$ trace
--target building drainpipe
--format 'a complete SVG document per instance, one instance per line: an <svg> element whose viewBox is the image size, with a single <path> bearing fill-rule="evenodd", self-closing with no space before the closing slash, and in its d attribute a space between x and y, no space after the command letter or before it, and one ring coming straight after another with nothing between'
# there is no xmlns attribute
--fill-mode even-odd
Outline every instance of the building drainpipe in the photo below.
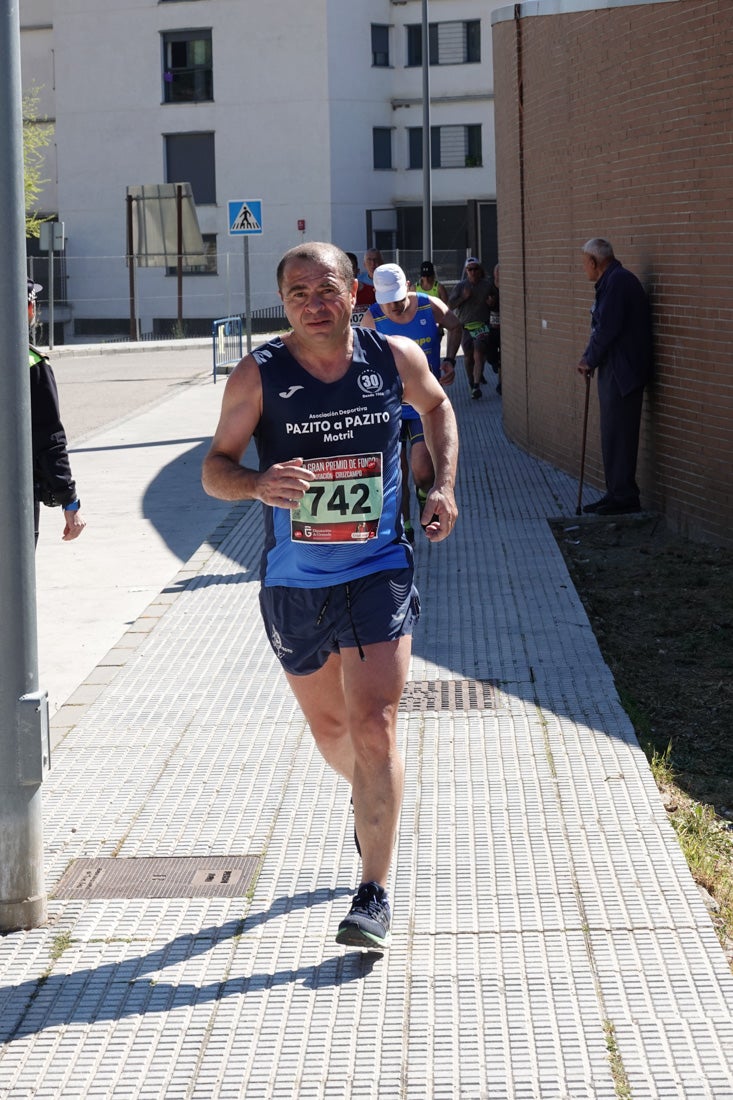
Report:
<svg viewBox="0 0 733 1100"><path fill-rule="evenodd" d="M523 36L521 11L522 3L514 3L514 10L516 71L517 75L517 120L518 142L520 219L522 299L522 322L525 382L525 438L529 446L529 392L527 326L527 294L526 277L527 273L526 252L526 226L524 146Z"/></svg>

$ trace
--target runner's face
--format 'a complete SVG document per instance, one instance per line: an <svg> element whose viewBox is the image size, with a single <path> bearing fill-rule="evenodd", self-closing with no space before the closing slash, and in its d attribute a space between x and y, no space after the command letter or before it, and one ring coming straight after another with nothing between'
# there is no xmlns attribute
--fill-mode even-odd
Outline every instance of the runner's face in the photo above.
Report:
<svg viewBox="0 0 733 1100"><path fill-rule="evenodd" d="M287 318L297 335L309 339L322 339L340 335L348 330L355 301L356 283L346 285L337 270L328 263L295 259L288 263L283 274L281 292Z"/></svg>
<svg viewBox="0 0 733 1100"><path fill-rule="evenodd" d="M408 297L395 302L383 304L382 308L386 316L390 319L398 322L403 319L403 316L408 306Z"/></svg>
<svg viewBox="0 0 733 1100"><path fill-rule="evenodd" d="M364 261L367 272L367 274L373 278L374 270L383 263L381 253L375 250L366 252L364 257Z"/></svg>

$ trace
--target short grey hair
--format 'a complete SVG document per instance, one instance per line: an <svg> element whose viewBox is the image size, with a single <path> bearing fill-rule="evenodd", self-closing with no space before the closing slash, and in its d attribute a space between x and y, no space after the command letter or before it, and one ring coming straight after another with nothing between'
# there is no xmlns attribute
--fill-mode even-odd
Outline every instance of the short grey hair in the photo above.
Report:
<svg viewBox="0 0 733 1100"><path fill-rule="evenodd" d="M607 239L601 238L592 238L586 242L582 250L584 254L588 254L601 263L615 259L613 247Z"/></svg>
<svg viewBox="0 0 733 1100"><path fill-rule="evenodd" d="M278 289L282 290L286 266L292 260L298 260L331 266L342 282L350 289L355 278L351 261L346 253L337 246L329 242L306 242L292 248L285 253L278 265L276 274Z"/></svg>

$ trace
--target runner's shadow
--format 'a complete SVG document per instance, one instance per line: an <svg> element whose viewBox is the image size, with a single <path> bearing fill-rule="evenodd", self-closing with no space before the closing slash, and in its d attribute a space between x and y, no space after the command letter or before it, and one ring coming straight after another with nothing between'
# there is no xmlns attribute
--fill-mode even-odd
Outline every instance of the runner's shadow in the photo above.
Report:
<svg viewBox="0 0 733 1100"><path fill-rule="evenodd" d="M214 535L214 544L220 544L222 531L232 526L232 516L237 516L237 505L230 501L217 500L207 495L201 484L201 472L203 460L209 449L212 440L205 438L189 450L179 455L159 470L147 487L143 499L143 513L170 550L184 563ZM252 573L242 579L259 579L258 573L262 539L257 528L259 539L254 542L248 538L233 543L233 560ZM258 457L252 443L241 460L244 465L258 468Z"/></svg>
<svg viewBox="0 0 733 1100"><path fill-rule="evenodd" d="M97 1023L217 1001L230 996L255 995L274 987L298 983L311 990L340 986L367 977L379 955L355 952L333 956L317 964L269 972L256 972L204 985L175 981L160 981L159 973L169 967L179 968L189 961L214 950L227 941L242 938L270 920L351 894L349 887L304 892L276 899L269 909L179 936L147 954L66 973L59 972L0 989L0 1042L10 1042L61 1026ZM63 954L55 965L63 968Z"/></svg>

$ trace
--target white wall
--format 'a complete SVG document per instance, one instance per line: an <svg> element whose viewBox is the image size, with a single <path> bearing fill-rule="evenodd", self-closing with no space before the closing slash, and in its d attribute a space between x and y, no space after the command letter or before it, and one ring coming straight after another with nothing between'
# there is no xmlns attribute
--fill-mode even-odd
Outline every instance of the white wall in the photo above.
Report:
<svg viewBox="0 0 733 1100"><path fill-rule="evenodd" d="M58 187L49 190L49 202L66 226L70 299L77 317L128 316L128 272L124 261L126 186L165 180L163 134L199 130L216 131L216 205L198 207L201 232L218 234L219 275L184 278L184 311L191 316L220 316L243 309L243 240L228 236L227 200L260 199L263 204L263 235L249 239L252 308L277 304L274 270L282 252L302 239L330 239L360 254L367 245L365 210L422 200L422 173L407 170L407 125L422 125L421 107L392 109L393 97L421 94L421 71L404 69L404 22L420 22L422 5L415 0L397 6L386 0L355 4L340 0L281 0L266 5L234 0L163 3L156 0L21 0L21 24L53 23L53 30L22 31L23 83L42 70L56 124ZM490 14L501 0L431 0L430 20L482 18L482 65L432 67L431 98L456 97L466 91L483 97L473 103L456 98L434 103L432 123L482 123L484 168L433 171L434 202L495 197ZM214 103L162 104L160 31L211 27L214 65ZM150 330L153 316L176 316L176 280L157 269L139 270L138 283L142 329ZM394 126L394 171L374 172L372 165L372 127ZM370 23L393 24L391 69L372 69ZM299 218L306 219L305 235L296 229Z"/></svg>

